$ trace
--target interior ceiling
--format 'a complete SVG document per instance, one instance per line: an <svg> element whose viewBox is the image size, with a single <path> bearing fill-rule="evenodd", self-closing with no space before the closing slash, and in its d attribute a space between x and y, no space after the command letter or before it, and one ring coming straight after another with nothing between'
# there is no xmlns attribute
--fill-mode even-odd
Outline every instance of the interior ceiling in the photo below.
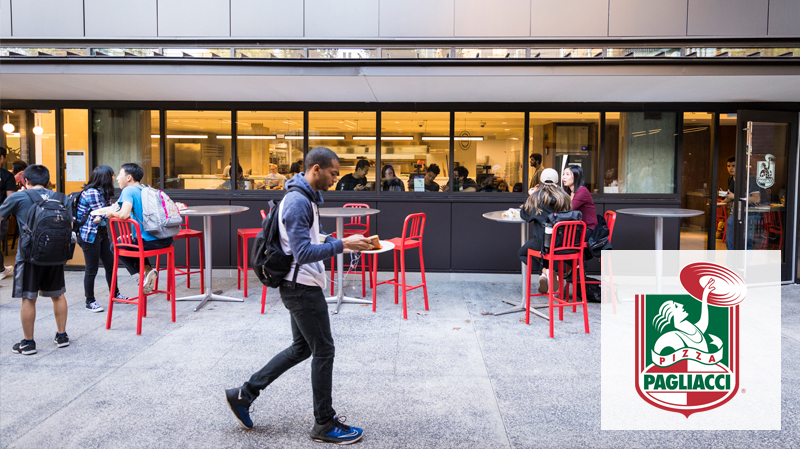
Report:
<svg viewBox="0 0 800 449"><path fill-rule="evenodd" d="M5 60L0 75L0 98L26 100L156 101L319 102L693 102L800 102L800 70L795 66L715 66L692 64L681 66L625 66L439 67L405 66L371 67L311 66L307 67L245 66L69 64L21 64Z"/></svg>

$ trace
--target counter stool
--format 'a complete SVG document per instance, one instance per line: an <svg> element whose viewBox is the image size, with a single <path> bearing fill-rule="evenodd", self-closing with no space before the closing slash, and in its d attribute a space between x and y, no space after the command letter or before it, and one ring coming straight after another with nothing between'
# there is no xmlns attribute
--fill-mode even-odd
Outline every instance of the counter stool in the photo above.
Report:
<svg viewBox="0 0 800 449"><path fill-rule="evenodd" d="M363 217L361 216L351 217L347 223L344 223L343 231L344 235L342 238L358 234L369 238L370 226L370 215ZM370 267L366 257L361 257L360 265L362 280L362 297L366 297L366 273L370 271ZM331 296L335 295L334 288L335 269L336 255L331 260ZM368 204L356 203L347 203L342 208L370 208ZM343 266L346 272L351 269L351 265L348 264ZM334 231L330 237L339 238ZM371 278L370 279L370 288L373 288Z"/></svg>
<svg viewBox="0 0 800 449"><path fill-rule="evenodd" d="M137 305L137 321L136 334L141 335L142 318L147 316L147 296L164 292L171 303L171 321L176 322L175 302L176 298L175 277L175 268L174 247L170 246L166 248L145 251L141 239L134 239L133 235L142 236L139 224L133 220L126 220L111 218L109 225L115 255L107 318L106 329L110 329L114 302L121 302ZM131 257L138 257L140 269L139 276L139 291L136 297L125 299L115 298L114 293L117 288L119 259L120 256ZM144 258L165 255L167 259L168 282L166 291L155 290L148 295L143 292L145 273ZM135 229L135 235L130 231Z"/></svg>
<svg viewBox="0 0 800 449"><path fill-rule="evenodd" d="M582 253L586 246L585 241L586 224L581 221L565 221L554 224L551 240L551 251L545 254L529 248L527 255L526 291L526 325L530 322L531 296L548 296L550 337L554 339L554 329L553 314L554 308L559 308L559 320L563 321L563 308L579 304L583 306L583 312L585 332L589 333L588 313L584 280L585 276L582 260ZM537 257L549 261L548 280L549 289L547 294L536 293L531 295L531 268L532 257ZM570 295L565 289L564 280L564 261L571 261L573 266L572 275L572 282L576 287L572 292L572 301L569 301ZM559 270L559 282L558 295L554 290L554 274L557 262ZM577 302L576 294L577 285L581 288L581 302Z"/></svg>
<svg viewBox="0 0 800 449"><path fill-rule="evenodd" d="M243 276L244 282L243 296L246 298L248 295L247 290L248 260L249 256L248 247L248 239L255 238L262 228L242 228L237 230L237 289L241 289L241 281ZM262 221L267 218L264 210L261 210Z"/></svg>
<svg viewBox="0 0 800 449"><path fill-rule="evenodd" d="M402 287L403 309L403 319L407 319L407 292L417 288L422 287L423 291L425 310L429 310L422 246L426 215L422 213L408 215L404 221L403 229L401 237L387 240L394 244L394 278L374 285L373 289L382 284L389 284L394 285L395 301L396 305L398 302L398 287ZM415 286L408 286L406 282L405 249L419 248L419 255L422 283ZM398 282L398 262L397 264L398 252L400 256L401 266L401 277Z"/></svg>
<svg viewBox="0 0 800 449"><path fill-rule="evenodd" d="M204 285L204 259L203 236L203 231L195 230L189 228L189 217L185 217L185 224L181 224L182 229L179 232L173 239L176 240L184 240L186 244L186 265L175 266L175 276L186 276L187 284L187 288L191 288L190 283L191 274L200 274L201 292L205 292ZM192 238L198 238L199 254L199 270L192 271L190 267L190 243ZM160 256L156 256L156 266L159 273L167 268L161 268L160 263ZM158 290L158 285L159 281L157 277L154 289Z"/></svg>

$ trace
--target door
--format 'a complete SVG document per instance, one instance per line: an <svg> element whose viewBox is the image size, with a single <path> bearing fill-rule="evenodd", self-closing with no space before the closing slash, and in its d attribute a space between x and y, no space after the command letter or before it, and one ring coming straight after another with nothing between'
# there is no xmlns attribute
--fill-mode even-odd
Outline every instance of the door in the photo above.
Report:
<svg viewBox="0 0 800 449"><path fill-rule="evenodd" d="M734 249L761 250L781 250L781 279L786 282L791 279L792 262L796 259L793 226L795 213L794 206L797 193L796 164L797 132L797 113L740 110L737 115L737 147L734 204Z"/></svg>

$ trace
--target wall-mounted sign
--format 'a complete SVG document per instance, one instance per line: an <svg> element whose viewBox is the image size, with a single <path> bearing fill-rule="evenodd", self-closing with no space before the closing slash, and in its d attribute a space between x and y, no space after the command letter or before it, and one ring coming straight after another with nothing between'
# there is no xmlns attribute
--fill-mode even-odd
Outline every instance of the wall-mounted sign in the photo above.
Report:
<svg viewBox="0 0 800 449"><path fill-rule="evenodd" d="M86 162L85 151L74 150L66 151L66 182L87 182L86 173Z"/></svg>
<svg viewBox="0 0 800 449"><path fill-rule="evenodd" d="M759 187L767 189L775 184L775 156L771 154L767 154L764 161L758 161L756 165L757 171L757 175L756 182Z"/></svg>

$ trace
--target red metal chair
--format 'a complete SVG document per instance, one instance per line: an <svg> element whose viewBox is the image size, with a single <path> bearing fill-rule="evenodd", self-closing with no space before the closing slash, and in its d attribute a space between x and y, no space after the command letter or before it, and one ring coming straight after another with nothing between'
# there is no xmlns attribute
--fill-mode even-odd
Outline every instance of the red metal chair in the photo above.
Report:
<svg viewBox="0 0 800 449"><path fill-rule="evenodd" d="M110 329L114 302L121 302L137 305L137 335L141 335L142 318L147 316L147 296L164 292L171 303L171 321L176 322L175 307L176 294L175 283L175 268L174 247L144 251L141 238L134 240L133 235L141 235L140 226L136 221L111 218L109 226L111 233L111 239L115 255L107 318L106 329ZM119 299L114 297L118 279L119 256L132 257L138 257L140 269L139 276L139 290L137 297L126 299ZM155 290L146 296L143 291L145 274L145 257L167 255L168 286L166 291ZM133 228L135 233L130 232Z"/></svg>
<svg viewBox="0 0 800 449"><path fill-rule="evenodd" d="M185 223L181 225L182 229L179 232L173 239L177 240L181 239L186 241L186 265L176 266L175 269L176 276L181 276L185 275L187 279L187 288L191 288L190 283L191 274L200 274L201 292L205 291L204 286L204 259L203 236L203 231L195 230L189 228L189 217L185 217ZM192 271L190 267L190 243L192 238L198 238L199 254L199 270ZM167 270L160 267L160 256L157 256L155 265L159 272ZM157 277L154 289L158 290L159 281Z"/></svg>
<svg viewBox="0 0 800 449"><path fill-rule="evenodd" d="M401 237L388 240L394 244L394 278L386 281L375 284L373 288L383 284L389 284L394 285L395 301L396 305L398 302L398 287L402 287L403 307L403 318L407 320L407 292L417 288L422 287L423 291L425 310L429 310L427 289L422 248L423 244L423 239L426 217L425 213L410 214L405 219ZM408 286L406 282L405 249L419 248L419 255L422 283L415 286ZM401 263L401 277L398 283L398 267L397 260L399 252ZM375 309L375 304L373 300L373 312Z"/></svg>
<svg viewBox="0 0 800 449"><path fill-rule="evenodd" d="M762 245L762 249L766 249L770 246L777 250L782 250L783 246L783 241L784 235L782 225L782 218L780 212L776 211L771 211L763 214L764 224L764 237ZM770 243L770 235L776 235L777 243Z"/></svg>
<svg viewBox="0 0 800 449"><path fill-rule="evenodd" d="M526 293L526 324L530 323L530 308L532 296L548 296L550 337L554 339L554 308L559 308L559 320L563 320L563 308L578 305L583 305L585 332L589 333L588 313L584 280L585 276L582 260L582 253L585 248L585 240L586 224L581 221L565 221L554 224L551 240L551 249L549 253L543 254L538 250L529 249L527 254ZM548 271L549 291L545 294L539 293L531 294L531 257L537 257L550 262L550 267ZM564 286L564 265L566 261L571 261L573 266L572 275L572 284L581 287L581 302L577 302L576 289L572 289L572 296ZM558 264L559 278L558 294L554 290L554 275L556 264Z"/></svg>
<svg viewBox="0 0 800 449"><path fill-rule="evenodd" d="M343 238L359 234L369 238L370 222L370 215L362 216L351 217L348 222L344 223ZM360 265L362 278L362 297L366 297L366 274L369 270L369 265L367 261L367 257L361 257ZM335 269L336 255L331 260L331 296L335 295L334 288ZM360 203L349 203L342 206L345 208L363 208L370 209L369 205ZM348 270L352 267L348 264L343 266L343 270ZM334 238L338 238L335 231L330 235ZM370 288L372 288L371 279L370 277Z"/></svg>
<svg viewBox="0 0 800 449"><path fill-rule="evenodd" d="M245 298L248 296L247 289L248 261L249 256L248 247L248 239L255 238L262 228L242 228L237 230L237 289L241 289L241 279L244 278L244 289L243 294ZM266 218L266 214L264 210L261 211L262 220Z"/></svg>
<svg viewBox="0 0 800 449"><path fill-rule="evenodd" d="M722 200L718 199L717 201L716 218L716 223L722 222L724 229L722 237L723 242L726 239L728 211L727 204L722 203Z"/></svg>
<svg viewBox="0 0 800 449"><path fill-rule="evenodd" d="M605 211L604 218L609 229L609 242L612 242L613 233L617 215L615 211ZM610 263L608 267L609 271L609 279L610 283L609 287L613 309L613 313L616 313L616 305L613 284L613 273ZM602 284L602 281L592 281L583 279L585 284ZM576 313L576 306L573 306L573 313ZM601 258L601 265L605 262ZM582 264L585 261L581 261Z"/></svg>

